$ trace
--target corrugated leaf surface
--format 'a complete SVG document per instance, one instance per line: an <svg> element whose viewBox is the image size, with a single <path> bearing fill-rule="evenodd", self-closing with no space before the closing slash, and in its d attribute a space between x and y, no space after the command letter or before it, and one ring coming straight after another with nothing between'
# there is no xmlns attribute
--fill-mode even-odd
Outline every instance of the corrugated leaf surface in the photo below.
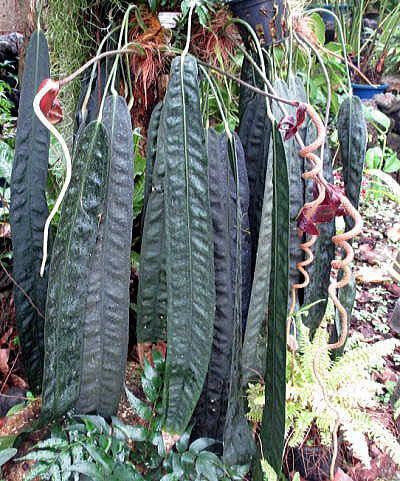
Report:
<svg viewBox="0 0 400 481"><path fill-rule="evenodd" d="M204 131L201 120L197 64L193 57L187 55L184 60L179 57L172 61L170 81L164 103L164 110L161 121L167 135L165 150L166 172L165 195L166 245L166 268L168 299L168 348L165 375L165 428L168 432L181 433L186 429L200 395L207 372L211 350L215 312L215 284L213 243L208 181L208 163Z"/></svg>
<svg viewBox="0 0 400 481"><path fill-rule="evenodd" d="M128 344L129 318L129 305L130 259L133 216L133 134L129 110L123 97L117 96L108 96L105 101L103 115L103 122L110 140L110 164L108 188L103 216L100 224L96 246L91 262L83 330L83 344L80 393L76 408L81 413L95 412L103 416L115 415L124 383Z"/></svg>
<svg viewBox="0 0 400 481"><path fill-rule="evenodd" d="M18 286L14 290L17 325L26 372L32 390L36 393L40 393L42 380L44 349L43 344L45 303L47 288L47 269L43 278L39 275L42 256L43 231L48 212L45 194L47 179L50 134L47 128L43 126L33 111L33 100L42 80L49 77L49 58L47 42L43 32L37 31L31 36L25 59L25 65L18 116L15 154L11 180L11 199L10 218L12 230L13 254L13 275Z"/></svg>
<svg viewBox="0 0 400 481"><path fill-rule="evenodd" d="M72 179L63 203L58 230L54 245L49 275L49 286L46 307L45 342L45 361L44 365L42 418L46 420L63 415L75 403L79 394L82 360L84 318L88 292L88 283L90 268L90 262L95 250L97 237L106 195L110 156L107 132L102 124L94 121L83 129L78 139L74 157Z"/></svg>

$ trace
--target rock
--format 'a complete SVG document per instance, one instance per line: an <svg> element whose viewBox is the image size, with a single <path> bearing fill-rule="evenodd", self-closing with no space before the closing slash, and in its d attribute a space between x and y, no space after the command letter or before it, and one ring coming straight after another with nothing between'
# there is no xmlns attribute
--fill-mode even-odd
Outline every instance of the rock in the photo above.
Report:
<svg viewBox="0 0 400 481"><path fill-rule="evenodd" d="M335 474L334 479L334 481L353 481L353 478L352 478L341 469L339 467Z"/></svg>
<svg viewBox="0 0 400 481"><path fill-rule="evenodd" d="M396 242L400 241L400 223L397 223L390 227L386 233L389 240L393 241L391 242Z"/></svg>
<svg viewBox="0 0 400 481"><path fill-rule="evenodd" d="M387 144L389 148L390 148L397 153L397 154L400 159L400 134L394 133L395 132L390 132L387 137Z"/></svg>
<svg viewBox="0 0 400 481"><path fill-rule="evenodd" d="M9 60L16 59L19 55L20 50L22 46L23 40L23 36L16 32L5 35L0 35L0 63L4 62L5 60Z"/></svg>
<svg viewBox="0 0 400 481"><path fill-rule="evenodd" d="M386 115L391 119L391 125L392 123L391 131L397 134L400 134L400 101L397 97L390 93L375 95L375 101L378 108Z"/></svg>
<svg viewBox="0 0 400 481"><path fill-rule="evenodd" d="M390 326L393 331L398 334L400 334L400 297L396 302L395 307L390 320Z"/></svg>

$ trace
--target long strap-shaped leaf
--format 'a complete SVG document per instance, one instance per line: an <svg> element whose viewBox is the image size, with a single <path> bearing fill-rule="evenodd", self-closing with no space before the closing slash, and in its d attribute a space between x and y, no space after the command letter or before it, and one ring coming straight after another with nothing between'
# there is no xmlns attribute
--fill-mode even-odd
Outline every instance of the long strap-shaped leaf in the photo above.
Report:
<svg viewBox="0 0 400 481"><path fill-rule="evenodd" d="M265 99L259 95L250 100L242 117L239 130L239 134L245 153L250 192L249 207L249 214L250 228L252 243L252 278L254 272L260 232L260 227L265 187L265 179L271 132L271 122L267 115Z"/></svg>
<svg viewBox="0 0 400 481"><path fill-rule="evenodd" d="M367 128L361 100L357 96L352 96L345 99L341 104L338 117L338 133L343 171L343 177L346 195L349 199L355 208L358 208L365 157L367 145ZM345 219L347 231L353 227L354 222L351 218L346 216Z"/></svg>
<svg viewBox="0 0 400 481"><path fill-rule="evenodd" d="M63 204L58 231L55 241L49 275L49 285L46 308L45 341L45 357L43 387L43 402L42 415L45 420L63 415L78 399L81 372L84 318L87 298L90 267L90 260L95 250L96 240L106 197L109 162L109 143L106 131L102 124L94 121L84 128L78 139L74 157L74 166L72 179Z"/></svg>
<svg viewBox="0 0 400 481"><path fill-rule="evenodd" d="M215 310L215 293L214 260L208 181L208 164L204 131L201 120L197 64L193 56L177 57L172 63L170 80L164 104L165 114L161 120L168 135L165 147L166 165L165 200L168 308L168 348L165 373L165 428L168 432L181 433L186 429L200 395L207 371L211 350Z"/></svg>
<svg viewBox="0 0 400 481"><path fill-rule="evenodd" d="M215 448L223 455L228 464L239 464L248 462L251 455L253 443L246 419L242 396L240 392L240 358L242 341L243 305L246 301L244 285L250 281L245 275L250 273L250 246L247 210L249 194L246 168L243 150L237 135L230 141L224 133L219 136L211 129L208 134L210 197L213 226L216 292L216 311L212 352L207 376L194 418L196 423L192 433L194 437L206 437L216 439L222 443Z"/></svg>
<svg viewBox="0 0 400 481"><path fill-rule="evenodd" d="M260 434L263 452L266 460L278 474L281 468L285 433L286 372L286 334L288 283L288 254L289 232L289 193L288 170L280 132L274 126L273 135L273 193L274 197L273 208L273 224L271 278L268 311L268 324L267 357L265 379L265 404Z"/></svg>
<svg viewBox="0 0 400 481"><path fill-rule="evenodd" d="M160 120L162 106L162 102L159 102L155 107L151 115L147 133L146 165L145 176L144 198L143 205L143 218L144 220L150 194L152 189L153 181L153 173L155 161L156 160L158 132Z"/></svg>
<svg viewBox="0 0 400 481"><path fill-rule="evenodd" d="M247 387L249 381L253 379L257 380L264 377L265 369L267 330L266 328L269 296L271 265L272 223L273 201L273 154L272 143L267 142L270 146L265 177L262 213L261 220L257 254L249 308L242 353L242 372L241 379L243 388Z"/></svg>
<svg viewBox="0 0 400 481"><path fill-rule="evenodd" d="M152 132L148 142L152 142L152 145L148 145L148 160L150 155L155 157L153 166L151 170L151 183L148 188L148 200L146 208L142 239L137 308L137 339L138 343L166 340L167 334L167 297L165 237L165 185L165 144L168 140L164 125L161 121L164 112L154 110L151 127L155 130L157 121L157 132Z"/></svg>
<svg viewBox="0 0 400 481"><path fill-rule="evenodd" d="M103 122L109 137L111 150L108 188L102 221L100 225L96 247L91 262L83 330L83 348L79 399L76 406L77 410L82 413L96 412L104 416L115 415L124 382L128 346L130 259L133 216L133 134L129 110L123 97L117 96L108 96L105 101L103 115Z"/></svg>
<svg viewBox="0 0 400 481"><path fill-rule="evenodd" d="M346 98L341 104L338 117L338 134L340 146L340 151L343 169L343 178L346 195L356 209L358 209L367 143L367 128L361 100L356 96ZM351 282L339 291L339 298L342 304L346 309L348 317L348 322L350 322L356 296L355 280L353 276ZM351 229L354 225L354 220L350 217L346 215L345 220L346 230ZM336 313L336 327L337 335L340 336L340 331L341 327L338 318L338 313ZM344 347L339 351L343 352Z"/></svg>
<svg viewBox="0 0 400 481"><path fill-rule="evenodd" d="M231 249L231 210L230 180L232 176L228 157L226 135L219 136L214 130L210 129L207 136L209 167L210 199L213 229L216 301L216 310L212 351L207 375L201 395L194 416L195 423L192 434L195 438L203 437L211 438L222 442L228 401L230 372L234 327L234 316L235 298ZM222 455L222 444L217 447ZM235 217L235 205L233 205L234 213Z"/></svg>
<svg viewBox="0 0 400 481"><path fill-rule="evenodd" d="M320 234L313 248L314 260L307 269L310 277L309 285L304 289L303 300L304 305L308 305L320 301L311 307L308 315L304 320L305 325L310 328L312 335L320 324L325 313L329 295L328 288L330 283L331 263L335 254L334 244L332 242L332 238L335 234L335 221L318 224ZM324 151L323 168L325 178L328 182L333 183L333 173L329 146L326 143ZM310 123L307 129L306 146L314 141L316 137L315 126ZM306 202L313 200L313 187L311 182L305 183L305 198Z"/></svg>
<svg viewBox="0 0 400 481"><path fill-rule="evenodd" d="M284 147L289 173L290 211L290 236L289 251L290 255L289 262L289 289L294 284L302 282L302 277L297 268L297 264L303 260L304 254L300 247L300 240L298 235L297 218L300 210L303 206L305 197L302 176L304 169L304 159L299 156L299 148L296 139L292 138L284 142ZM307 97L304 86L300 78L290 75L287 83L281 79L277 79L274 84L274 89L280 97L288 99L296 99L302 102L306 102ZM278 103L273 103L273 113L277 119L281 118L283 114ZM285 106L288 114L296 116L296 108L289 106ZM301 127L300 135L305 136L306 129ZM291 299L288 300L290 305Z"/></svg>
<svg viewBox="0 0 400 481"><path fill-rule="evenodd" d="M228 142L228 156L231 169L231 195L234 201L234 207L231 231L231 250L233 273L232 277L233 281L234 302L233 317L233 341L231 347L231 361L229 385L229 395L223 437L223 456L226 463L230 465L248 464L254 452L254 443L245 414L245 405L241 390L241 355L243 336L243 302L247 302L247 296L244 283L250 284L250 246L248 236L248 220L247 211L249 204L249 194L244 153L238 136L233 136Z"/></svg>
<svg viewBox="0 0 400 481"><path fill-rule="evenodd" d="M42 80L49 77L49 58L47 42L43 33L38 31L33 33L27 50L18 117L15 154L11 180L11 199L10 218L12 230L13 252L13 275L18 287L14 291L17 326L21 342L21 347L27 375L31 389L36 393L40 393L42 380L44 351L43 342L45 303L47 288L47 271L42 279L39 275L42 254L43 230L48 211L45 193L47 178L50 134L35 115L33 109L33 99Z"/></svg>

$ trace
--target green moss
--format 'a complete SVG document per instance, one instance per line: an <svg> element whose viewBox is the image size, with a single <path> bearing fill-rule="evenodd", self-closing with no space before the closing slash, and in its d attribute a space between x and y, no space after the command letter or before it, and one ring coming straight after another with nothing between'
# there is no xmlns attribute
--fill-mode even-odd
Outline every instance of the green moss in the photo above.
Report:
<svg viewBox="0 0 400 481"><path fill-rule="evenodd" d="M92 33L96 28L94 24L96 17L94 10L99 0L49 0L46 19L48 40L50 48L51 64L51 73L53 77L64 76L72 72L85 62L90 56L95 47L96 43ZM60 96L64 111L64 121L61 125L61 130L68 141L72 138L75 111L80 89L80 78L64 87Z"/></svg>

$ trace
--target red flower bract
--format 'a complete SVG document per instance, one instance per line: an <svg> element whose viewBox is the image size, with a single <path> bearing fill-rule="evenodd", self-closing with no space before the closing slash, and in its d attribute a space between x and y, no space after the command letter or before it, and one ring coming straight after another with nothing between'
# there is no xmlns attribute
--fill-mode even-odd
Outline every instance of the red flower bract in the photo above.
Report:
<svg viewBox="0 0 400 481"><path fill-rule="evenodd" d="M336 217L346 215L346 211L341 204L341 197L343 194L340 189L332 184L327 184L325 190L325 197L322 203L317 206L311 216L310 207L303 207L298 218L298 228L303 232L313 235L318 235L319 232L316 224L330 222ZM313 189L313 196L315 200L319 194L317 184L314 184Z"/></svg>
<svg viewBox="0 0 400 481"><path fill-rule="evenodd" d="M42 112L50 123L55 124L59 123L63 118L63 114L61 105L57 97L60 89L59 82L55 81L51 79L46 79L41 82L38 91L39 93L44 87L49 88L48 92L46 93L40 101L39 105Z"/></svg>
<svg viewBox="0 0 400 481"><path fill-rule="evenodd" d="M305 120L306 114L307 109L305 104L300 103L297 109L296 113L296 117L289 115L282 118L278 125L278 129L286 133L284 135L284 140L286 141L295 136L301 126Z"/></svg>

